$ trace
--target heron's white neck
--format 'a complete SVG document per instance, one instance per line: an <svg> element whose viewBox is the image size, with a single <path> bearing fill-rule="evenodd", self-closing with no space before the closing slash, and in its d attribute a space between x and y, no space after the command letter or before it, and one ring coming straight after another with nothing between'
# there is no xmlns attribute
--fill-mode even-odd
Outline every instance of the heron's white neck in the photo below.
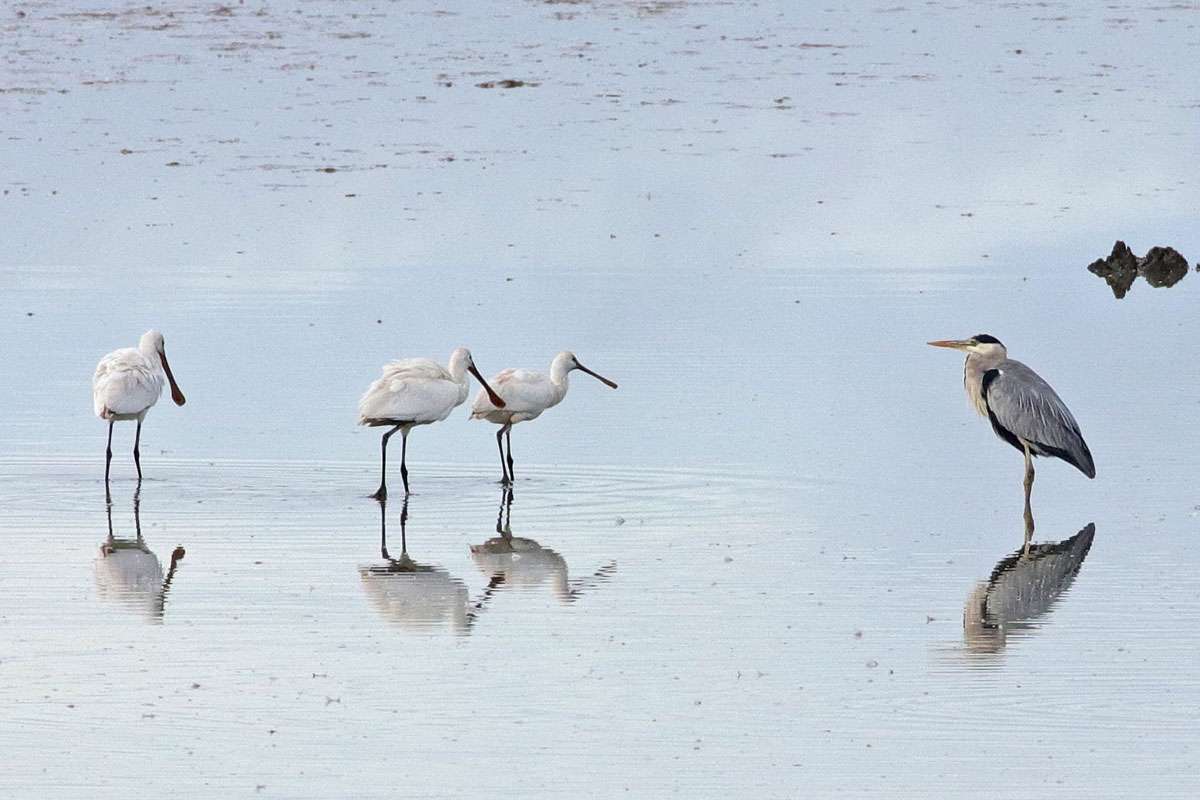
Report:
<svg viewBox="0 0 1200 800"><path fill-rule="evenodd" d="M987 416L987 409L985 400L983 396L983 377L986 372L995 368L1007 358L1006 350L1001 346L994 346L989 348L984 352L971 352L967 355L964 366L964 386L970 402L977 412L982 416Z"/></svg>

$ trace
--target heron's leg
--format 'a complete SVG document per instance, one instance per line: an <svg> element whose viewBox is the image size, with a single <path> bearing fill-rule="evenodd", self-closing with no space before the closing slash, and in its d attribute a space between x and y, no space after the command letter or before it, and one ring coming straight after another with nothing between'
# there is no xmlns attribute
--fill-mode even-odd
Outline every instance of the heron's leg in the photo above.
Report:
<svg viewBox="0 0 1200 800"><path fill-rule="evenodd" d="M507 464L510 484L515 484L515 474L513 470L513 459L511 451L511 424L505 426L506 433L507 453Z"/></svg>
<svg viewBox="0 0 1200 800"><path fill-rule="evenodd" d="M1027 549L1034 530L1034 521L1031 506L1031 492L1034 481L1035 475L1031 452L1028 445L1023 444L1025 459L1024 496L1025 543Z"/></svg>
<svg viewBox="0 0 1200 800"><path fill-rule="evenodd" d="M407 435L410 430L406 429L402 433L402 455L401 470L402 480L406 496L410 493L408 479L408 473L405 462L406 458L406 449Z"/></svg>
<svg viewBox="0 0 1200 800"><path fill-rule="evenodd" d="M388 440L392 435L400 429L403 425L398 424L384 435L383 434L381 445L381 481L380 486L376 492L370 496L379 501L386 500L387 495L386 484L386 452Z"/></svg>
<svg viewBox="0 0 1200 800"><path fill-rule="evenodd" d="M509 425L503 425L498 431L496 436L499 450L502 468L502 475L501 484L510 484L509 475L507 471L503 441L503 436Z"/></svg>
<svg viewBox="0 0 1200 800"><path fill-rule="evenodd" d="M139 483L142 481L142 473L140 465L140 432L142 425L142 421L140 418L137 423L137 427L135 435L135 441L133 453L135 464L137 471Z"/></svg>
<svg viewBox="0 0 1200 800"><path fill-rule="evenodd" d="M111 444L114 420L110 419L108 435L108 441L106 449L106 467L105 472L106 494L110 501L109 492L109 480L111 460L112 457Z"/></svg>

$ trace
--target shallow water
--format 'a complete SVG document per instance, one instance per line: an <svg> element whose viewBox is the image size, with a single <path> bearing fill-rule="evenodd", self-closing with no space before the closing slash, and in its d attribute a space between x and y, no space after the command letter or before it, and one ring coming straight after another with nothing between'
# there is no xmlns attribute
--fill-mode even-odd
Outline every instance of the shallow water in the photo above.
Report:
<svg viewBox="0 0 1200 800"><path fill-rule="evenodd" d="M1193 343L1200 338L1194 274L1169 290L1138 283L1120 303L1085 266L1122 237L1138 252L1167 243L1196 260L1196 13L1190 5L1097 10L1080 3L823 9L715 3L530 3L483 11L469 5L102 6L45 0L0 23L7 249L0 261L0 325L8 381L0 395L0 631L0 792L6 796L126 796L132 787L173 796L651 796L1194 797L1200 684L1190 668L1200 622ZM466 343L486 375L508 366L544 367L561 347L621 384L616 392L580 375L562 405L513 433L518 480L511 508L499 486L493 427L456 415L409 438L410 502L373 503L379 432L354 427L354 401L390 357L446 354ZM966 407L958 357L923 342L987 331L1050 380L1075 412L1098 462L1095 482L1058 462L1039 462L1034 501L1039 549L1021 559L1021 459ZM150 324L162 328L187 406L158 405L146 419L141 492L132 481L131 425L116 427L112 516L103 499L104 425L91 416L87 381L100 354L133 343ZM510 89L476 87L508 77L538 84Z"/></svg>

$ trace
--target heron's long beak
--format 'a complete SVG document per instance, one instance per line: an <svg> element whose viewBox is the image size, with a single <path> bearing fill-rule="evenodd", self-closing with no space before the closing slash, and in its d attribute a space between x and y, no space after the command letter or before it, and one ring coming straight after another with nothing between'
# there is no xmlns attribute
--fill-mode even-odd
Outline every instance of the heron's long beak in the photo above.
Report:
<svg viewBox="0 0 1200 800"><path fill-rule="evenodd" d="M180 390L177 384L170 367L164 350L159 350L160 359L166 376L171 387L171 394L173 402L178 406L183 406L186 402L186 398Z"/></svg>
<svg viewBox="0 0 1200 800"><path fill-rule="evenodd" d="M592 376L611 388L615 389L619 386L614 382L604 377L576 362L578 369Z"/></svg>
<svg viewBox="0 0 1200 800"><path fill-rule="evenodd" d="M926 343L932 346L945 348L958 349L965 349L971 345L970 340L936 340Z"/></svg>
<svg viewBox="0 0 1200 800"><path fill-rule="evenodd" d="M475 377L488 394L490 402L497 408L505 408L505 402L489 385L477 369L474 364L468 366L469 372Z"/></svg>

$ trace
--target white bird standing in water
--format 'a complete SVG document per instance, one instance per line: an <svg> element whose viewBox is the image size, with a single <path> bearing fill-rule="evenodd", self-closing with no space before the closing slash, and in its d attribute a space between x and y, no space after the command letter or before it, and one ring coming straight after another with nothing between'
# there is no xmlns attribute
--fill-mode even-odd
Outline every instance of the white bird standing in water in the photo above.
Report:
<svg viewBox="0 0 1200 800"><path fill-rule="evenodd" d="M93 378L93 392L94 410L98 417L109 422L105 477L107 490L112 453L112 430L114 421L137 420L137 426L133 454L139 482L142 478L139 447L142 422L147 412L158 400L164 387L164 380L170 383L172 400L180 407L187 402L176 382L166 357L163 336L156 330L150 330L141 337L137 348L123 348L109 353L98 362Z"/></svg>
<svg viewBox="0 0 1200 800"><path fill-rule="evenodd" d="M471 418L485 420L501 426L497 435L503 473L501 483L513 484L513 461L511 451L511 427L517 423L535 419L545 411L561 402L568 390L568 372L577 369L594 377L615 390L618 384L581 365L573 353L565 351L559 353L552 362L549 376L539 372L525 369L506 369L491 378L491 383L504 402L496 403L493 393L480 393L474 400ZM502 437L507 438L508 450L506 455Z"/></svg>
<svg viewBox="0 0 1200 800"><path fill-rule="evenodd" d="M406 494L410 493L405 461L407 436L411 428L444 420L454 409L465 401L469 392L467 373L473 375L496 406L503 408L505 403L491 388L478 371L468 348L460 347L453 351L446 368L429 359L417 358L394 361L384 365L381 377L372 383L359 402L359 424L369 426L393 426L382 438L381 469L382 473L380 487L371 497L381 501L386 499L386 451L388 440L397 431L402 432L402 451L401 474Z"/></svg>

